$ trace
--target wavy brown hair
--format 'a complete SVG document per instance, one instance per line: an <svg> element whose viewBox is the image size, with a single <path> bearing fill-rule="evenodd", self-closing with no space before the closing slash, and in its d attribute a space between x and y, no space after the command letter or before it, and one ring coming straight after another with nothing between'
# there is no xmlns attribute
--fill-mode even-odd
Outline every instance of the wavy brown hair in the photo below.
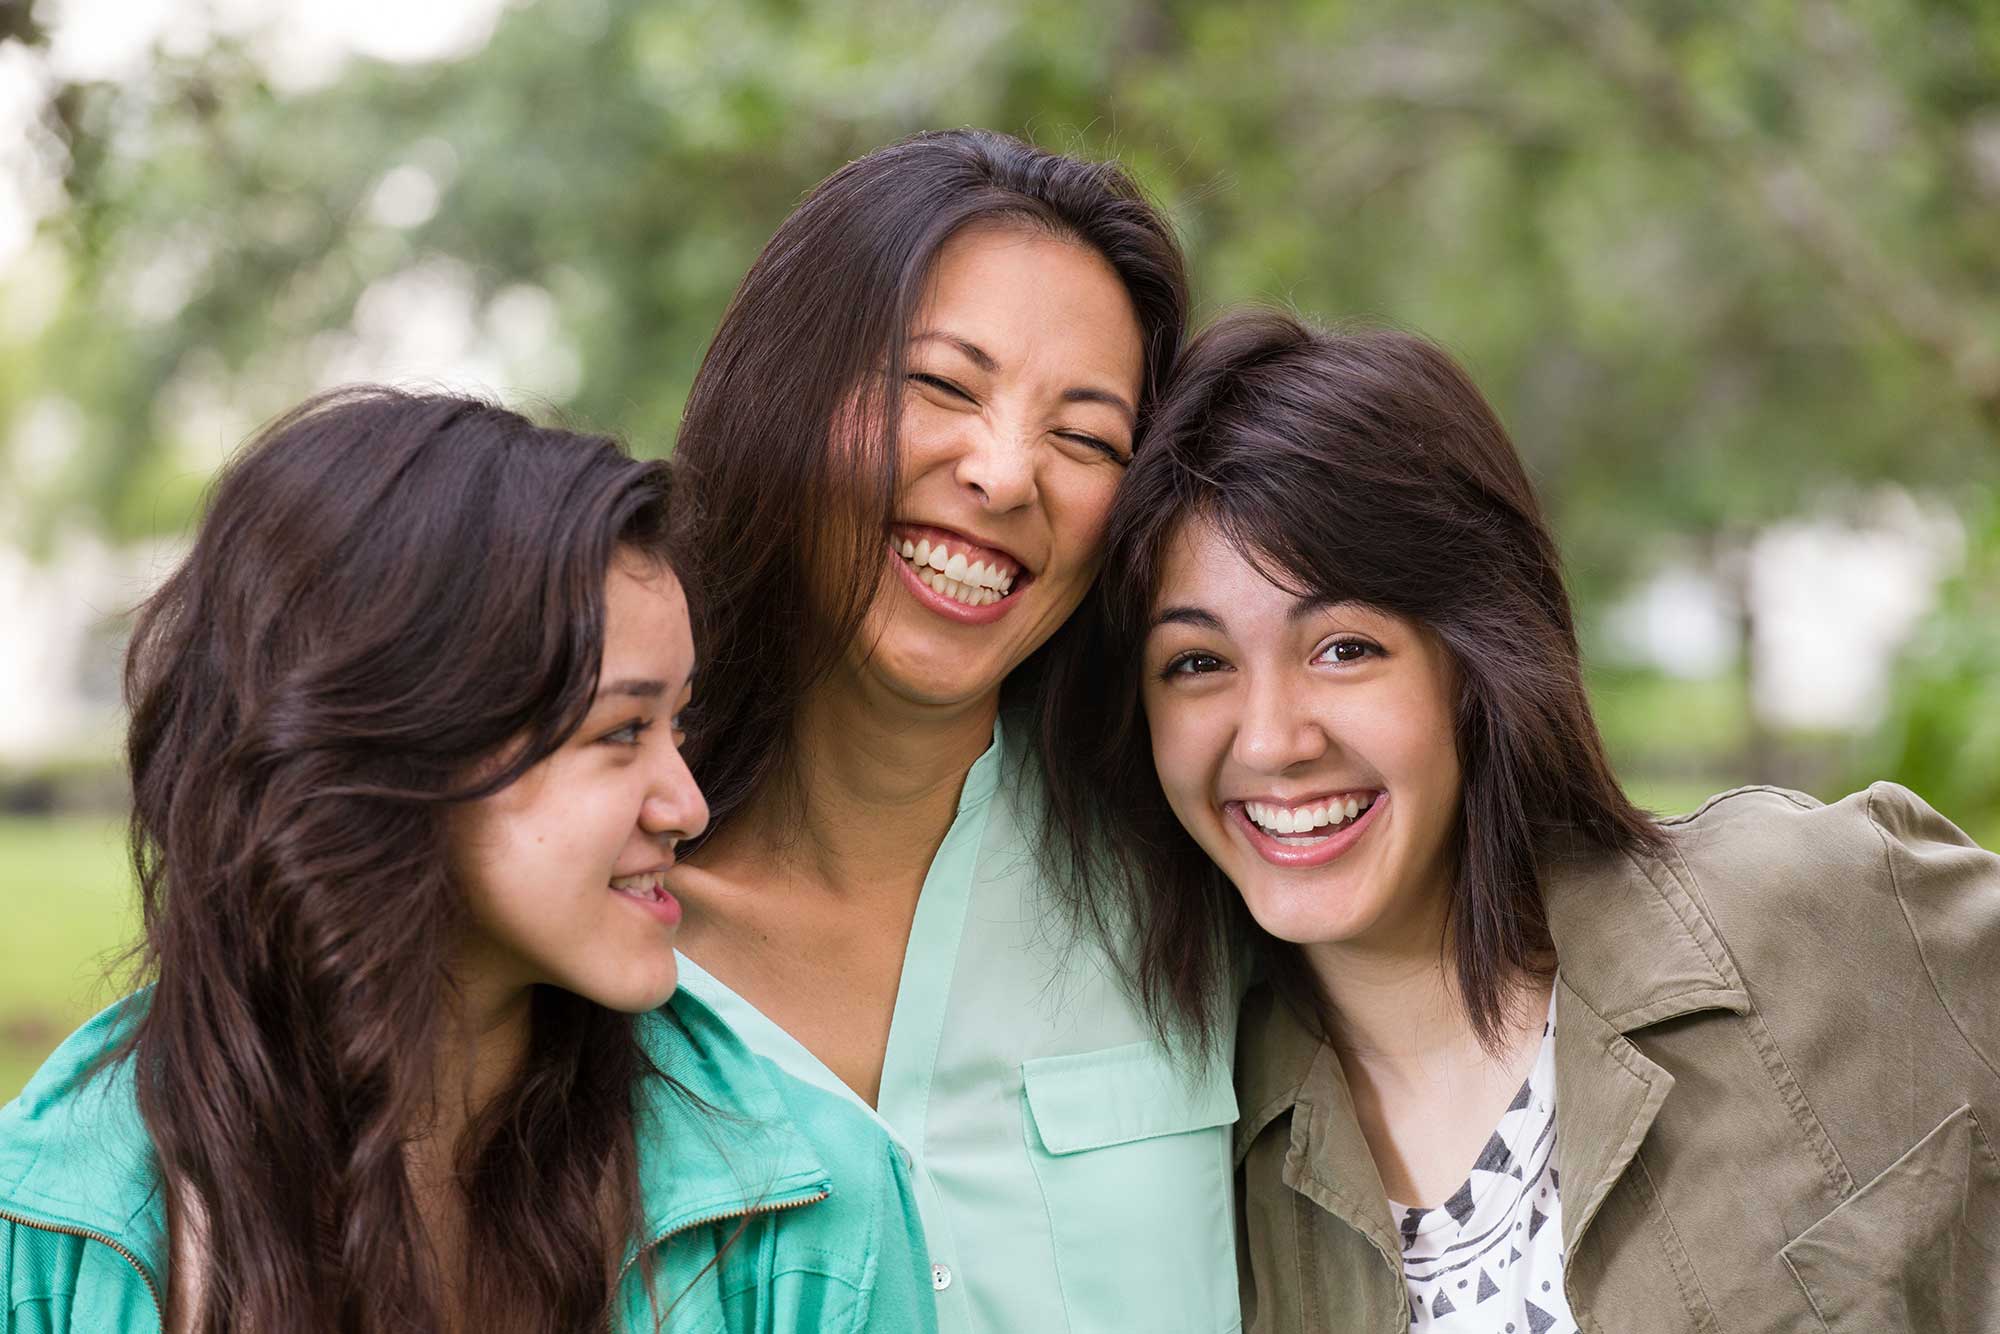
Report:
<svg viewBox="0 0 2000 1334"><path fill-rule="evenodd" d="M998 222L1069 240L1105 258L1133 302L1142 339L1141 428L1169 374L1183 338L1188 300L1183 258L1169 224L1119 164L1052 153L996 131L958 129L925 133L871 152L831 175L783 222L736 292L695 380L675 453L677 527L703 655L703 690L688 714L686 756L710 804L712 834L766 784L789 780L793 718L801 698L847 650L877 589L898 482L895 428L904 374L904 344L939 250L965 227ZM1033 659L1009 683L1017 692L1038 673Z"/></svg>
<svg viewBox="0 0 2000 1334"><path fill-rule="evenodd" d="M140 1110L155 1146L172 1229L201 1219L203 1334L307 1328L368 1334L571 1331L602 1327L610 1310L610 1263L633 1233L638 1208L632 1089L648 1068L630 1018L549 986L534 989L529 1047L520 1070L465 1131L454 1158L468 1218L464 1275L439 1274L405 1172L405 1145L428 1119L441 1045L454 1041L452 955L467 921L464 897L447 870L445 818L453 805L500 790L557 748L583 721L604 647L604 575L621 548L666 561L666 465L633 461L613 440L538 427L508 410L457 397L363 388L314 399L268 428L219 476L190 554L141 610L126 669L134 856L143 904L142 964L155 983L133 1039Z"/></svg>
<svg viewBox="0 0 2000 1334"><path fill-rule="evenodd" d="M1189 522L1205 518L1289 592L1332 602L1357 602L1414 621L1438 634L1456 669L1455 737L1464 779L1447 934L1459 995L1482 1042L1495 1043L1520 980L1546 970L1551 944L1540 892L1539 867L1559 844L1608 849L1658 846L1657 825L1629 802L1613 774L1591 712L1558 548L1517 452L1491 407L1459 366L1435 344L1397 331L1326 332L1277 312L1245 311L1223 317L1196 339L1114 504L1096 605L1077 623L1092 636L1053 682L1043 726L1069 743L1051 753L1050 798L1071 812L1045 850L1076 897L1115 896L1099 913L1131 919L1136 934L1135 983L1156 1021L1217 1038L1239 946L1246 941L1281 994L1326 1036L1331 1021L1297 950L1258 932L1233 887L1175 818L1156 776L1140 694L1141 655L1169 546Z"/></svg>

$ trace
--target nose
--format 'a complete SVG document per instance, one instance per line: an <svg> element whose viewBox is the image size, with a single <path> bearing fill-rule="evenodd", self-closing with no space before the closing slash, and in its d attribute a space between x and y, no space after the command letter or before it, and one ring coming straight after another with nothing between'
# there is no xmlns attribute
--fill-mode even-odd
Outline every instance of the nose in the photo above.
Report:
<svg viewBox="0 0 2000 1334"><path fill-rule="evenodd" d="M1271 673L1248 681L1232 749L1235 762L1255 773L1280 774L1294 766L1323 757L1330 744L1327 734L1304 703L1307 694Z"/></svg>
<svg viewBox="0 0 2000 1334"><path fill-rule="evenodd" d="M670 844L699 836L706 828L709 818L709 805L677 748L667 747L658 772L640 810L640 826L647 834Z"/></svg>
<svg viewBox="0 0 2000 1334"><path fill-rule="evenodd" d="M1032 503L1037 494L1035 437L1011 423L990 419L968 425L954 470L956 480L975 495L983 510L995 513L1011 511Z"/></svg>

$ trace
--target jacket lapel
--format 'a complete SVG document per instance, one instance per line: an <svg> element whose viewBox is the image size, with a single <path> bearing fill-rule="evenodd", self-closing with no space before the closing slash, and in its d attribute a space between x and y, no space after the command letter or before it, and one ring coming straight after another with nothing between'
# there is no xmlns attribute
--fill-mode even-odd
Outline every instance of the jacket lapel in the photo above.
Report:
<svg viewBox="0 0 2000 1334"><path fill-rule="evenodd" d="M1565 982L1559 978L1555 1001L1556 1143L1554 1155L1562 1212L1564 1254L1573 1253L1577 1242L1646 1135L1676 1081L1671 1074L1645 1056L1630 1040L1585 1004Z"/></svg>
<svg viewBox="0 0 2000 1334"><path fill-rule="evenodd" d="M1715 1008L1746 1014L1751 1004L1734 965L1694 898L1668 863L1650 856L1615 853L1553 859L1544 868L1545 901L1558 956L1555 1049L1558 1189L1563 1202L1564 1253L1571 1253L1641 1144L1674 1086L1674 1076L1644 1054L1627 1035L1670 1018Z"/></svg>

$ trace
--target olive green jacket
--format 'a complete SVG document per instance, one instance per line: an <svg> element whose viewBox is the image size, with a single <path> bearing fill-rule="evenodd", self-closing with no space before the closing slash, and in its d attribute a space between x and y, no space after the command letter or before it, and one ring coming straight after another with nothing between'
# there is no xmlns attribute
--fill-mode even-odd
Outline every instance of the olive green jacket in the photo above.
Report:
<svg viewBox="0 0 2000 1334"><path fill-rule="evenodd" d="M1989 1334L2000 1329L2000 864L1906 789L1880 783L1833 806L1772 788L1738 789L1665 826L1671 846L1664 858L1596 855L1550 866L1543 883L1556 950L1556 1166L1561 1191L1566 1297L1583 1330L1619 1334L1677 1331ZM1238 1045L1239 1236L1247 1331L1400 1332L1411 1328L1398 1238L1338 1060L1261 987L1246 1004Z"/></svg>

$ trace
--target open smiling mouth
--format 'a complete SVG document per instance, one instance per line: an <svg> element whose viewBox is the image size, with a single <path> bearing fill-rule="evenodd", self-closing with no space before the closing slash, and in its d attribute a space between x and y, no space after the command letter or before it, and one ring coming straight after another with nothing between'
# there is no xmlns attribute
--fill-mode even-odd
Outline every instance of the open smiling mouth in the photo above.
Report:
<svg viewBox="0 0 2000 1334"><path fill-rule="evenodd" d="M889 545L897 566L921 602L951 619L969 623L988 623L1007 613L1018 594L1032 579L1017 560L995 549L971 543L959 535L927 526L898 524L890 528Z"/></svg>
<svg viewBox="0 0 2000 1334"><path fill-rule="evenodd" d="M1281 866L1317 866L1341 856L1362 837L1381 808L1387 804L1387 792L1360 789L1292 805L1255 801L1233 801L1226 804L1228 815L1236 821L1253 849L1266 860Z"/></svg>

